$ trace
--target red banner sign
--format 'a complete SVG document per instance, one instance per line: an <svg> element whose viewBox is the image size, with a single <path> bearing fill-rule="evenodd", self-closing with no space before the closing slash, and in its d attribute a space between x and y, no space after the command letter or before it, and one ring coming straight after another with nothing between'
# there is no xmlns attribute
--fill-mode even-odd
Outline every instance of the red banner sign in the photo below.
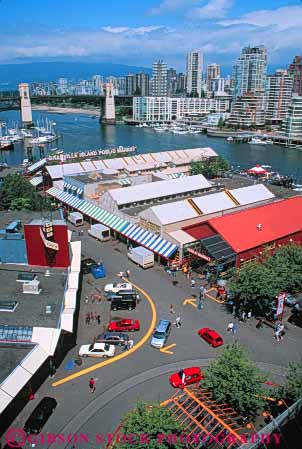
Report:
<svg viewBox="0 0 302 449"><path fill-rule="evenodd" d="M190 248L188 248L188 252L196 256L209 262L211 261L211 258L206 255L203 254L198 252L199 251L194 250Z"/></svg>

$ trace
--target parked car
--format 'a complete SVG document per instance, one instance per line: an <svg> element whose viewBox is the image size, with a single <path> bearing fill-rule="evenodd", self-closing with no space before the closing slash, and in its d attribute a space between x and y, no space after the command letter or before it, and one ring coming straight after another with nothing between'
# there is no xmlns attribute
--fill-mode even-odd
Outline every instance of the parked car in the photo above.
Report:
<svg viewBox="0 0 302 449"><path fill-rule="evenodd" d="M81 262L81 269L84 275L85 274L89 274L91 271L91 267L97 265L97 263L94 259L88 258L83 258Z"/></svg>
<svg viewBox="0 0 302 449"><path fill-rule="evenodd" d="M202 328L198 331L198 335L214 347L218 347L222 345L223 345L223 340L222 338L216 331L209 328Z"/></svg>
<svg viewBox="0 0 302 449"><path fill-rule="evenodd" d="M156 348L162 348L165 344L167 340L170 333L171 327L171 322L167 320L160 320L158 324L153 333L151 341L151 346L155 347Z"/></svg>
<svg viewBox="0 0 302 449"><path fill-rule="evenodd" d="M187 385L191 385L192 384L197 383L203 379L204 379L204 375L199 367L190 367L192 368L187 368L183 369L176 373L172 374L169 378L170 383L172 387L177 388L183 388Z"/></svg>
<svg viewBox="0 0 302 449"><path fill-rule="evenodd" d="M110 293L108 292L116 293L121 291L122 290L132 290L133 288L131 284L129 283L112 283L110 284L106 284L104 288L105 293Z"/></svg>
<svg viewBox="0 0 302 449"><path fill-rule="evenodd" d="M101 334L96 337L96 342L99 343L106 343L112 345L124 345L126 341L130 340L129 339L129 337L127 334L118 332L106 332Z"/></svg>
<svg viewBox="0 0 302 449"><path fill-rule="evenodd" d="M131 289L132 290L121 290L115 293L113 292L108 292L107 295L107 300L111 302L112 298L122 298L138 300L140 299L140 297L135 290Z"/></svg>
<svg viewBox="0 0 302 449"><path fill-rule="evenodd" d="M107 343L94 343L96 344L83 345L80 347L79 352L79 356L84 357L92 357L105 358L114 356L115 352L115 346Z"/></svg>
<svg viewBox="0 0 302 449"><path fill-rule="evenodd" d="M27 433L36 433L36 434L40 433L43 427L57 406L57 402L54 398L50 397L44 397L37 406L27 420L24 426L24 431Z"/></svg>
<svg viewBox="0 0 302 449"><path fill-rule="evenodd" d="M140 330L140 321L129 318L125 318L117 321L113 321L109 323L108 330L110 331L114 331L118 332L118 331L122 332L131 331L131 332Z"/></svg>

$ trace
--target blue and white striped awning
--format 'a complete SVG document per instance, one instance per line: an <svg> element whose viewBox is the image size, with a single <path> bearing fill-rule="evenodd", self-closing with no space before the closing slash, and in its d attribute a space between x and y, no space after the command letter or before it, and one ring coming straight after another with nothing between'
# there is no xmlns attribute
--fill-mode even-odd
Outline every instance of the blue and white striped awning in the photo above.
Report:
<svg viewBox="0 0 302 449"><path fill-rule="evenodd" d="M174 244L158 236L135 224L132 224L118 216L114 215L86 200L81 199L70 193L62 191L53 187L46 192L50 195L54 197L61 202L67 204L73 208L84 214L122 234L131 240L149 249L163 257L168 258L179 248Z"/></svg>
<svg viewBox="0 0 302 449"><path fill-rule="evenodd" d="M35 188L36 187L41 184L43 183L43 178L42 176L38 176L33 178L30 180L31 186L32 184Z"/></svg>
<svg viewBox="0 0 302 449"><path fill-rule="evenodd" d="M35 172L36 171L45 165L46 165L47 160L45 158L38 161L32 165L28 167L27 168L26 170L31 173Z"/></svg>
<svg viewBox="0 0 302 449"><path fill-rule="evenodd" d="M186 174L184 173L171 173L173 174L168 174L167 176L172 179L176 179L186 177Z"/></svg>
<svg viewBox="0 0 302 449"><path fill-rule="evenodd" d="M129 179L127 178L122 178L119 180L119 184L122 185L131 185L131 183Z"/></svg>
<svg viewBox="0 0 302 449"><path fill-rule="evenodd" d="M79 188L77 190L77 194L81 195L82 193L83 195L83 190Z"/></svg>
<svg viewBox="0 0 302 449"><path fill-rule="evenodd" d="M158 254L166 258L167 258L176 251L178 247L174 244L166 240L155 234L154 234L139 226L134 224L130 224L120 231L121 233L130 239L136 242Z"/></svg>

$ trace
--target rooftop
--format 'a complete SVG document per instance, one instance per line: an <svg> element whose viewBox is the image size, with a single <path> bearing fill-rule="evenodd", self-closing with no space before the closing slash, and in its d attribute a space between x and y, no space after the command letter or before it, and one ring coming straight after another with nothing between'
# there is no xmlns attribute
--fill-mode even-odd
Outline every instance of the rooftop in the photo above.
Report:
<svg viewBox="0 0 302 449"><path fill-rule="evenodd" d="M23 265L11 265L1 264L0 269L1 301L9 302L16 301L18 304L13 312L0 311L0 325L48 327L53 328L57 328L61 310L67 277L67 271L58 269L50 269L51 275L48 277L45 276L45 269L31 269L27 266ZM40 282L41 293L39 295L33 294L22 294L22 282L16 282L19 273L26 273L37 274L37 278ZM51 306L51 313L46 313L46 306Z"/></svg>
<svg viewBox="0 0 302 449"><path fill-rule="evenodd" d="M20 363L28 354L32 349L34 345L29 345L22 347L0 347L0 357L1 361L0 366L0 385L8 376Z"/></svg>
<svg viewBox="0 0 302 449"><path fill-rule="evenodd" d="M278 201L262 206L233 213L220 217L209 220L209 223L214 230L222 236L225 241L229 243L236 253L239 253L259 246L264 244L298 232L302 230L302 196L298 196ZM256 227L261 223L261 230Z"/></svg>
<svg viewBox="0 0 302 449"><path fill-rule="evenodd" d="M16 220L20 220L22 224L28 224L31 220L36 219L44 219L48 221L52 218L58 220L61 218L58 211L47 211L42 212L22 211L13 211L9 212L5 211L1 211L0 216L0 229L5 229L9 223Z"/></svg>
<svg viewBox="0 0 302 449"><path fill-rule="evenodd" d="M180 194L202 189L211 188L212 186L203 175L197 175L181 178L154 182L123 188L119 188L108 191L113 199L119 205L135 202L145 201L146 200Z"/></svg>

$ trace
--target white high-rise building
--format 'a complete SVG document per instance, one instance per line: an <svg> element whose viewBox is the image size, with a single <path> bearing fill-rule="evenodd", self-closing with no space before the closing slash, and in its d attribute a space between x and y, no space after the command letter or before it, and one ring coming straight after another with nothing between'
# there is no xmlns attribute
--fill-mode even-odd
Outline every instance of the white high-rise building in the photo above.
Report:
<svg viewBox="0 0 302 449"><path fill-rule="evenodd" d="M186 90L189 95L201 97L201 93L203 62L203 55L201 51L196 50L191 52L187 56L186 65L187 83Z"/></svg>
<svg viewBox="0 0 302 449"><path fill-rule="evenodd" d="M289 107L286 119L284 120L282 128L285 134L289 139L302 138L302 96L294 96Z"/></svg>
<svg viewBox="0 0 302 449"><path fill-rule="evenodd" d="M267 101L266 118L273 122L279 122L283 120L286 116L291 101L293 89L293 78L289 75L287 71L280 69L273 75L268 76L267 83Z"/></svg>
<svg viewBox="0 0 302 449"><path fill-rule="evenodd" d="M152 96L163 96L161 97L167 96L167 64L160 60L152 64L152 79L151 83L152 87L151 92L152 92Z"/></svg>
<svg viewBox="0 0 302 449"><path fill-rule="evenodd" d="M234 98L244 95L247 93L254 93L257 91L265 91L266 85L267 63L267 50L263 45L258 47L247 47L243 48L241 54L234 67Z"/></svg>

